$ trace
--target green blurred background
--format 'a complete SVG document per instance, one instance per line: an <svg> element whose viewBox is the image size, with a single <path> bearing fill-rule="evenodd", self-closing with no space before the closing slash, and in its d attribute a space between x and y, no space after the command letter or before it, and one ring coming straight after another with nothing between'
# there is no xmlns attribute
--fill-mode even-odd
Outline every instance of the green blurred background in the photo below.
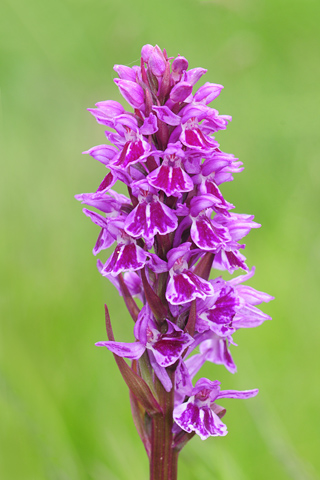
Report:
<svg viewBox="0 0 320 480"><path fill-rule="evenodd" d="M320 173L319 160L320 0L164 0L160 2L91 0L2 0L0 15L1 47L1 226L0 455L0 480L121 480L149 478L147 459L132 422L127 390L108 351L94 347L94 342L105 339L103 305L108 302L117 339L132 340L132 323L115 290L97 272L91 251L99 231L83 214L73 194L95 190L106 172L100 164L80 152L104 141L103 129L85 109L106 98L120 100L112 68L114 64L136 64L144 43L158 44L172 56L185 55L191 67L207 67L206 81L221 83L226 87L214 105L221 113L233 115L233 123L218 136L224 151L233 153L245 163L245 170L230 184L222 185L222 191L239 213L254 213L262 228L248 235L246 253L248 264L258 266L252 285L277 297L263 309L275 318L257 329L237 332L235 339L240 346L231 348L239 372L233 376L220 366L208 365L203 374L221 380L224 388L261 388L257 399L245 401L225 400L228 437L193 440L180 455L180 480L234 480L279 479L312 480L320 478L319 410L320 398L319 375L319 274L320 260L319 199Z"/></svg>

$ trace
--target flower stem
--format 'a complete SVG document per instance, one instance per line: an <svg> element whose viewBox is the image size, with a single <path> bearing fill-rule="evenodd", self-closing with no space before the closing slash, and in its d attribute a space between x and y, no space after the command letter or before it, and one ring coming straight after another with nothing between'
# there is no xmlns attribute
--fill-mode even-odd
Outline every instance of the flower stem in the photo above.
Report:
<svg viewBox="0 0 320 480"><path fill-rule="evenodd" d="M174 389L167 393L160 381L156 379L155 383L160 405L163 411L163 414L157 414L153 416L152 425L151 450L150 461L150 480L177 480L177 470L178 452L173 450L173 435L172 431L173 421L173 405ZM174 372L171 372L171 380L174 381Z"/></svg>

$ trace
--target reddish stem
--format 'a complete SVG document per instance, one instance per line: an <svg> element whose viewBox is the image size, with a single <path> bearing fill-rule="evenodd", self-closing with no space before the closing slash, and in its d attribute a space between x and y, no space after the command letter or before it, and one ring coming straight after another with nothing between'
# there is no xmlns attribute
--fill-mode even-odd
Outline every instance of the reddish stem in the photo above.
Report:
<svg viewBox="0 0 320 480"><path fill-rule="evenodd" d="M150 480L177 480L177 472L178 452L173 450L173 438L172 427L173 425L174 389L167 393L158 379L156 379L156 389L163 414L159 414L153 415L152 424L151 449L150 460ZM174 382L174 372L171 372L167 369L172 381Z"/></svg>

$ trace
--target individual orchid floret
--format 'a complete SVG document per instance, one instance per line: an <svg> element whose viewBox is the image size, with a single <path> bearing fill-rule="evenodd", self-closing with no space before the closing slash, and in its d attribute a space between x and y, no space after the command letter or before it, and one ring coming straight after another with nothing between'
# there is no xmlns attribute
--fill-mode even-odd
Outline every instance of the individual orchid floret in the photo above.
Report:
<svg viewBox="0 0 320 480"><path fill-rule="evenodd" d="M149 248L153 245L153 240L156 234L164 235L173 231L176 229L178 222L177 217L173 210L160 201L155 189L153 189L147 182L143 181L138 183L133 187L139 190L138 199L138 204L132 212L127 216L125 223L125 230L127 234L135 238L144 238Z"/></svg>
<svg viewBox="0 0 320 480"><path fill-rule="evenodd" d="M254 275L254 267L248 274L237 277L229 281L225 281L220 277L210 281L215 291L214 295L210 296L203 300L197 300L196 331L203 332L210 330L220 337L228 337L234 333L238 328L247 328L259 326L266 320L271 320L270 316L260 311L255 307L263 302L269 302L275 298L263 292L259 292L251 287L242 284Z"/></svg>
<svg viewBox="0 0 320 480"><path fill-rule="evenodd" d="M130 271L135 271L140 270L144 266L148 259L147 252L136 243L123 229L124 223L122 219L119 219L118 222L110 222L107 227L109 231L117 240L117 245L115 250L111 256L100 270L102 275L111 274L109 275L116 276L121 272Z"/></svg>
<svg viewBox="0 0 320 480"><path fill-rule="evenodd" d="M199 124L198 118L196 116L196 112L194 112L194 116L187 118L182 119L182 130L181 134L179 138L182 143L191 150L198 151L199 153L206 154L219 146L217 142L213 139L203 133Z"/></svg>
<svg viewBox="0 0 320 480"><path fill-rule="evenodd" d="M235 290L229 283L224 281L220 278L211 282L215 292L211 297L207 297L205 300L197 302L197 307L196 330L199 332L204 332L209 329L217 335L222 337L226 337L233 334L236 330L233 324L233 320L240 305L240 299Z"/></svg>
<svg viewBox="0 0 320 480"><path fill-rule="evenodd" d="M119 273L127 271L135 271L141 269L145 264L147 260L147 256L144 250L133 242L132 241L127 243L118 243L118 244L113 254L105 264L101 272L102 275L109 274L116 277Z"/></svg>
<svg viewBox="0 0 320 480"><path fill-rule="evenodd" d="M227 427L220 419L225 413L222 408L214 403L221 398L232 398L245 399L253 397L257 395L258 389L243 391L230 390L220 391L220 381L211 381L205 378L201 378L197 382L188 401L176 407L173 412L174 420L181 429L189 433L194 432L199 435L203 441L210 436L225 436L227 433Z"/></svg>
<svg viewBox="0 0 320 480"><path fill-rule="evenodd" d="M211 217L213 209L221 207L221 199L213 195L207 195L195 197L191 200L190 207L190 214L192 221L191 229L190 231L191 237L195 244L201 249L216 252L220 249L226 246L226 244L232 240L230 233L227 227L226 227L220 223L216 222L216 215L213 220Z"/></svg>
<svg viewBox="0 0 320 480"><path fill-rule="evenodd" d="M147 178L149 183L154 187L165 192L167 196L179 196L184 192L190 192L194 187L193 181L183 168L183 161L185 157L185 154L181 147L183 146L178 142L174 144L169 144L167 149L163 152L154 152L154 156L161 156L163 160L160 166L149 174Z"/></svg>
<svg viewBox="0 0 320 480"><path fill-rule="evenodd" d="M113 159L109 166L122 170L129 166L137 163L138 162L145 162L151 151L151 146L140 133L137 124L136 120L127 115L123 115L116 118L114 122L114 127L117 131L118 135L117 142L122 149ZM108 134L109 139L114 138Z"/></svg>
<svg viewBox="0 0 320 480"><path fill-rule="evenodd" d="M192 252L190 249L191 243L187 242L178 247L171 250L168 254L169 279L166 291L166 297L169 302L174 305L178 305L188 303L197 298L205 298L209 295L212 295L214 291L212 285L207 281L198 276L189 269L188 262L192 254L196 254L196 251Z"/></svg>
<svg viewBox="0 0 320 480"><path fill-rule="evenodd" d="M146 349L151 350L158 364L162 367L167 367L174 364L181 356L185 349L192 344L194 340L189 334L185 333L173 323L166 319L166 331L163 333L159 330L148 308L144 306L139 315L138 320L135 325L134 332L137 341L133 343L126 343L109 341L96 343L97 346L105 346L111 351L119 356L131 359L139 359Z"/></svg>

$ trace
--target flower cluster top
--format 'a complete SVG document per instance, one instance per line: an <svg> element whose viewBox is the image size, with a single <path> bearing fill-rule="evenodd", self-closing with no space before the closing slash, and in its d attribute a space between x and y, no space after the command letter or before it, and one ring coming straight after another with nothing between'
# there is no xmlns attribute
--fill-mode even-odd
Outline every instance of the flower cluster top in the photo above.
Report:
<svg viewBox="0 0 320 480"><path fill-rule="evenodd" d="M126 111L119 102L111 100L98 102L90 111L99 123L105 126L108 143L96 146L86 152L107 167L107 173L96 192L75 196L85 205L97 209L100 213L84 208L84 213L101 229L93 251L95 255L115 244L115 250L104 264L98 259L98 270L113 283L123 297L134 321L135 342L130 344L110 340L96 344L106 347L118 356L137 361L144 358L167 392L174 389L175 403L173 414L175 432L196 432L203 440L211 435L224 435L228 432L221 420L225 410L214 402L221 397L246 398L256 395L257 390L241 391L220 390L220 382L201 378L193 386L192 379L206 361L224 365L232 374L237 370L228 347L237 329L257 326L269 318L255 306L273 297L242 284L255 273L249 270L241 251L245 246L242 241L252 228L259 227L252 215L233 213L234 206L222 196L220 185L233 179L233 173L242 171L242 163L232 155L222 151L214 136L215 132L225 129L231 118L208 106L221 92L222 85L207 82L194 93L194 86L207 71L202 68L188 69L188 62L182 55L172 59L157 46L145 45L142 49L140 66L114 65L119 78L113 80L133 111ZM212 269L225 270L232 274L238 269L245 270L245 274L226 281L219 277L208 279ZM116 192L113 187L118 180L127 186L128 196ZM142 309L138 308L134 296L142 302ZM136 367L136 372L143 378L142 368Z"/></svg>

